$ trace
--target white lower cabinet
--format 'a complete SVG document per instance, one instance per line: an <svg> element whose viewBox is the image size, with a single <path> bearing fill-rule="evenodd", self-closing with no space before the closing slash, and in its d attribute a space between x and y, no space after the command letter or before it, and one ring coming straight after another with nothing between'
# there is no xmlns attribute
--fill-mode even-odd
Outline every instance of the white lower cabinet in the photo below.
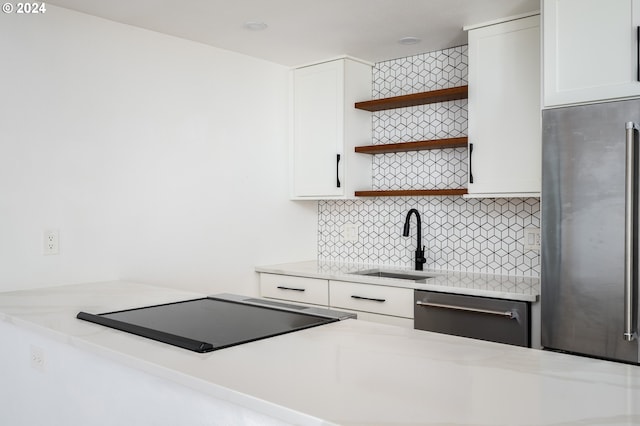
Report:
<svg viewBox="0 0 640 426"><path fill-rule="evenodd" d="M413 329L414 327L414 320L411 318L407 318L378 314L350 309L334 307L331 309L337 310L343 312L347 312L352 313L357 315L357 319L360 320L384 324L398 326L406 328Z"/></svg>
<svg viewBox="0 0 640 426"><path fill-rule="evenodd" d="M404 288L349 282L266 273L260 273L260 291L261 297L305 304L325 306L332 309L355 313L359 319L409 328L413 328L413 316L414 290L410 288Z"/></svg>
<svg viewBox="0 0 640 426"><path fill-rule="evenodd" d="M329 306L329 289L328 280L312 278L273 274L260 273L260 292L262 297L316 305Z"/></svg>
<svg viewBox="0 0 640 426"><path fill-rule="evenodd" d="M343 309L357 312L360 319L365 319L380 322L413 327L413 289L339 281L329 281L330 301L330 307L337 310ZM404 319L409 321L398 321L398 319Z"/></svg>

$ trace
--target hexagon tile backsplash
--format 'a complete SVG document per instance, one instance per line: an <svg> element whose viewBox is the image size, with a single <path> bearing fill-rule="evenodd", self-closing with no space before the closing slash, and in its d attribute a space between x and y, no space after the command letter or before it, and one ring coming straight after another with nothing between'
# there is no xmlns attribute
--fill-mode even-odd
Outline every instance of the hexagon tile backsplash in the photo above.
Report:
<svg viewBox="0 0 640 426"><path fill-rule="evenodd" d="M367 198L351 200L327 200L319 202L318 260L411 267L416 246L416 226L413 218L410 237L402 237L402 228L406 214L410 208L417 208L422 217L423 243L426 247L426 268L509 275L539 276L541 255L536 251L525 251L523 241L525 227L540 227L540 204L537 198L468 199L453 197L415 197ZM467 45L379 63L373 69L373 99L458 86L467 84ZM460 188L467 186L467 149L449 149L376 155L372 157L373 189ZM461 100L372 113L373 144L380 144L465 136L467 131L467 101ZM358 227L357 242L345 241L342 230L347 223Z"/></svg>

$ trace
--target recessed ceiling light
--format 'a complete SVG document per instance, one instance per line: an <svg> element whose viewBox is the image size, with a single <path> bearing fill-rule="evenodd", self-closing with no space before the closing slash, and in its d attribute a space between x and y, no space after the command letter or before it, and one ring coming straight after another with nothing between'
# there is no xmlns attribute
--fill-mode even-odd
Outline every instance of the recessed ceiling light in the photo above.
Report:
<svg viewBox="0 0 640 426"><path fill-rule="evenodd" d="M398 44L409 45L417 44L421 42L421 39L420 39L416 37L405 37L398 40Z"/></svg>
<svg viewBox="0 0 640 426"><path fill-rule="evenodd" d="M243 25L245 29L252 31L260 31L265 30L268 26L266 23L258 21L248 21L243 24Z"/></svg>

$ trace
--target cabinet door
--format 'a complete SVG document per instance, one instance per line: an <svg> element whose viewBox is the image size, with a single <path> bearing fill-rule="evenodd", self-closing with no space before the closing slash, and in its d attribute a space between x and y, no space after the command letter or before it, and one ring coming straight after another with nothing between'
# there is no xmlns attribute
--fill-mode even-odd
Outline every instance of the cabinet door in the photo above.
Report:
<svg viewBox="0 0 640 426"><path fill-rule="evenodd" d="M371 186L371 159L354 151L355 146L370 143L372 131L370 112L355 109L354 103L371 97L371 65L352 58L344 58L293 70L293 121L291 151L291 199L333 199L353 197L356 190Z"/></svg>
<svg viewBox="0 0 640 426"><path fill-rule="evenodd" d="M339 160L343 156L344 104L344 61L332 61L294 70L294 94L293 107L294 111L293 171L293 196L321 197L343 195L343 190L341 182L342 166Z"/></svg>
<svg viewBox="0 0 640 426"><path fill-rule="evenodd" d="M470 171L468 188L470 195L523 195L532 196L539 195L541 182L540 78L540 48L539 15L469 30L469 146Z"/></svg>
<svg viewBox="0 0 640 426"><path fill-rule="evenodd" d="M546 107L635 96L640 95L640 82L638 82L638 63L637 28L639 24L640 2L636 0L543 0L544 91L544 103Z"/></svg>

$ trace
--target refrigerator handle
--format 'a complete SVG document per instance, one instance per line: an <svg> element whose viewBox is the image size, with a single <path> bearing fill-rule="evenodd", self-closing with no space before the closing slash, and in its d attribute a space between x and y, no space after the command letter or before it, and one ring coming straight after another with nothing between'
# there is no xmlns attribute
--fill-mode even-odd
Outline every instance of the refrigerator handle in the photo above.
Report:
<svg viewBox="0 0 640 426"><path fill-rule="evenodd" d="M636 185L637 179L636 140L635 135L639 132L640 128L635 122L626 122L626 149L625 188L625 248L624 295L624 332L623 336L626 341L634 341L638 336L634 321L634 314L637 308L636 303L637 299L634 294L636 279L636 266L637 231L637 190Z"/></svg>

